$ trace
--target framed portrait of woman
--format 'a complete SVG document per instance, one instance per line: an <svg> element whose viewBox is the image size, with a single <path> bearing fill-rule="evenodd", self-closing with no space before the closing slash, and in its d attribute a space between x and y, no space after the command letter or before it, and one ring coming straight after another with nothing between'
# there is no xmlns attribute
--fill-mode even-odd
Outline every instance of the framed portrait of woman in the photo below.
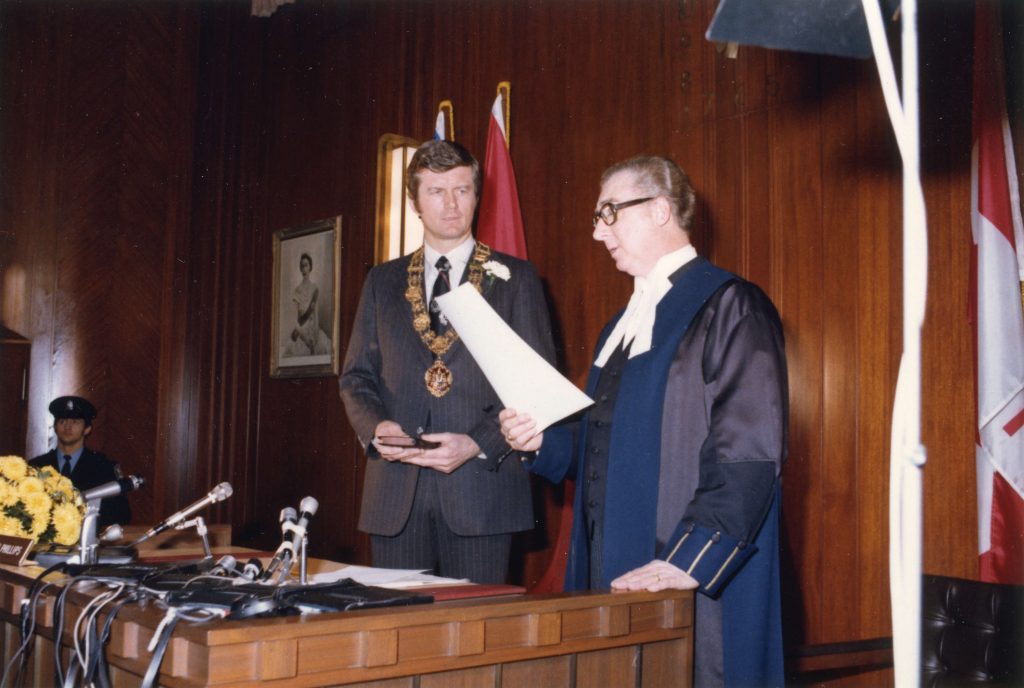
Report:
<svg viewBox="0 0 1024 688"><path fill-rule="evenodd" d="M277 378L308 377L337 374L339 370L339 326L341 215L305 225L276 231L273 237L273 292L270 376Z"/></svg>

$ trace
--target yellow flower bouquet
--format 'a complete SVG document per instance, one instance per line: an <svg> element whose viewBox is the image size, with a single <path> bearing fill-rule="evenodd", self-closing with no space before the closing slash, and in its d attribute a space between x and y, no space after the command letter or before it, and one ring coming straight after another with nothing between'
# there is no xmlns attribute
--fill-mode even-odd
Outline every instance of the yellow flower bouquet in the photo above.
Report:
<svg viewBox="0 0 1024 688"><path fill-rule="evenodd" d="M30 466L19 456L0 456L0 534L36 539L37 543L55 543L65 545L72 545L78 542L85 507L79 492L67 478L50 466L40 469Z"/></svg>

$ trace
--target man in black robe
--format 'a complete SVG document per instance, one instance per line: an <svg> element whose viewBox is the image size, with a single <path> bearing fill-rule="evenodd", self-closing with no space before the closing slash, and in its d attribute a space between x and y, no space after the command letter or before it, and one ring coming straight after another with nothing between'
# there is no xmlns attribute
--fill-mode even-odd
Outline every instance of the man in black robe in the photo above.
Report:
<svg viewBox="0 0 1024 688"><path fill-rule="evenodd" d="M566 576L567 589L608 588L630 590L697 589L694 666L696 686L771 686L783 683L778 555L778 516L781 466L786 455L788 414L787 375L780 318L767 296L756 286L698 257L688 238L695 197L685 173L670 159L638 156L606 170L594 216L594 238L604 244L619 270L634 277L635 291L627 306L602 331L586 391L597 402L578 423L556 426L539 435L532 419L509 408L501 413L503 431L513 449L538 452L529 469L552 480L576 476L573 537Z"/></svg>

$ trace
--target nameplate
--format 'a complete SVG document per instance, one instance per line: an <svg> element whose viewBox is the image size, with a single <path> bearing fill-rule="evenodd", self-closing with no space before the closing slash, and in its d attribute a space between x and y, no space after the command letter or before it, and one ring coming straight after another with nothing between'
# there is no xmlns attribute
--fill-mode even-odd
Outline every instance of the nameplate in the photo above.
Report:
<svg viewBox="0 0 1024 688"><path fill-rule="evenodd" d="M31 550L35 540L30 538L24 538L6 535L0 535L0 564L19 566L23 566L26 558Z"/></svg>

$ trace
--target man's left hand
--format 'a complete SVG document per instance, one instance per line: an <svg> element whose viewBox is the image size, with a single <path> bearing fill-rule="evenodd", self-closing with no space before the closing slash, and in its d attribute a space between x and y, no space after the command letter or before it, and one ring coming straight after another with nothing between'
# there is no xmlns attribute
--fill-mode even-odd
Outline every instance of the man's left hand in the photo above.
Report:
<svg viewBox="0 0 1024 688"><path fill-rule="evenodd" d="M421 435L422 440L440 442L441 446L431 449L425 449L418 455L402 459L403 462L433 469L446 474L450 474L466 462L482 453L479 446L469 435L456 433L432 433Z"/></svg>
<svg viewBox="0 0 1024 688"><path fill-rule="evenodd" d="M612 590L638 591L643 590L654 592L670 589L694 589L700 586L698 582L684 571L669 563L661 560L653 560L647 564L624 574L611 582Z"/></svg>

